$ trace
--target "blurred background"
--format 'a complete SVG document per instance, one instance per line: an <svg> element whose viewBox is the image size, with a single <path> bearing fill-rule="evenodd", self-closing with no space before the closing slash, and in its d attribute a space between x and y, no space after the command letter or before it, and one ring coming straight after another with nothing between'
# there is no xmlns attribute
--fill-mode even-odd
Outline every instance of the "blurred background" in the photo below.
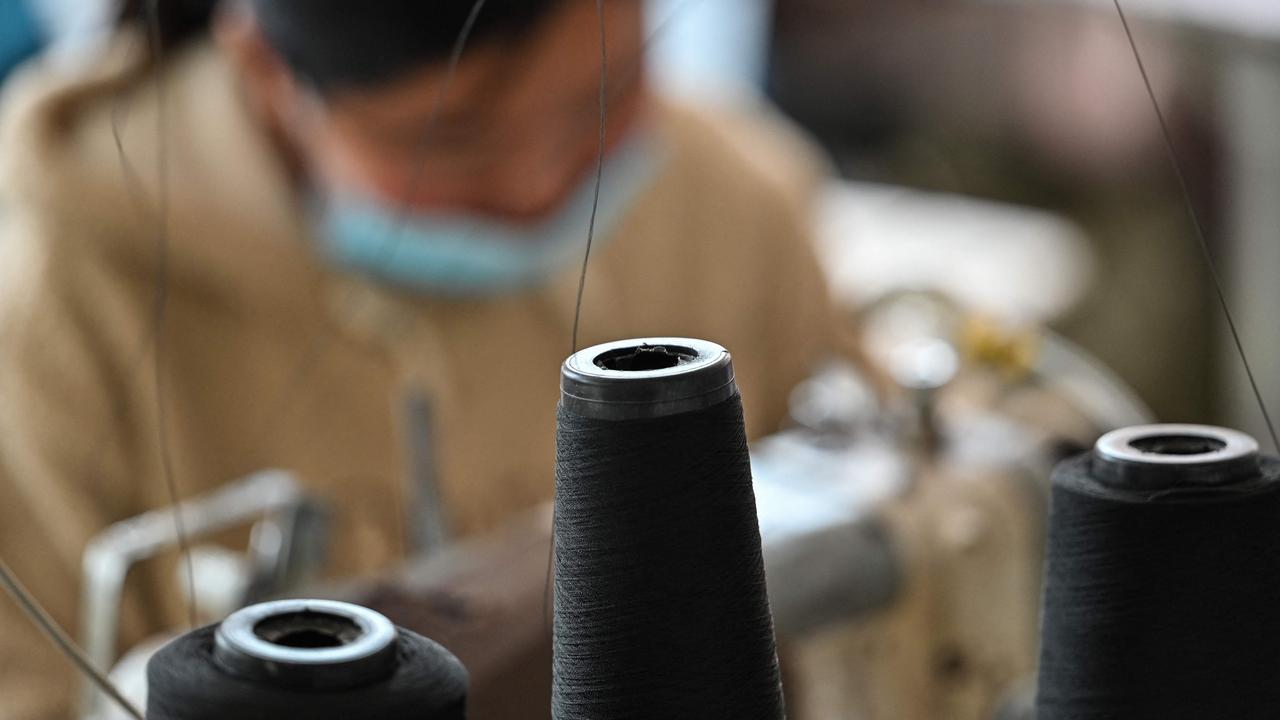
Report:
<svg viewBox="0 0 1280 720"><path fill-rule="evenodd" d="M1231 345L1178 186L1121 26L1111 4L1100 0L1043 1L649 0L653 75L666 90L701 103L747 105L766 99L821 142L840 177L851 181L927 191L953 204L929 207L944 218L931 239L899 223L921 221L917 205L874 210L873 231L860 233L856 220L832 209L826 234L837 238L830 263L861 266L836 289L852 293L879 282L862 275L897 271L912 258L888 258L898 232L969 257L996 251L1003 262L984 281L1014 288L986 309L1012 322L1045 323L1081 345L1131 385L1162 421L1209 420L1259 433L1264 430ZM1269 274L1279 266L1280 138L1273 128L1280 109L1280 5L1262 0L1133 0L1128 7L1178 154L1186 167L1189 189L1266 398L1280 403L1280 375L1266 371L1280 363L1280 325L1269 311L1280 303L1280 289ZM47 45L70 63L97 48L116 10L111 0L0 0L0 73ZM1008 240L952 232L951 209L998 222L1019 209L1047 211L1030 223L1028 245L1047 238L1046 254L992 246ZM1069 222L1073 233L1047 225L1052 219ZM922 276L911 283L950 282Z"/></svg>
<svg viewBox="0 0 1280 720"><path fill-rule="evenodd" d="M685 29L667 34L658 61L661 77L686 94L734 96L759 92L820 139L845 179L913 188L1043 210L1074 224L1089 258L1087 273L1053 264L1055 258L1009 257L999 281L1025 288L1027 298L1010 298L1009 313L1035 300L1042 275L1071 275L1075 293L1038 317L1080 344L1132 385L1161 420L1210 420L1260 433L1265 430L1228 337L1180 190L1120 23L1111 2L866 2L858 0L779 0L775 3L707 0L682 11L680 0L655 2L655 14L685 12ZM1269 275L1280 266L1276 198L1280 196L1280 133L1274 132L1280 108L1280 5L1262 0L1138 0L1126 4L1201 220L1266 398L1280 402L1280 378L1272 371L1280 357L1280 326L1269 311L1280 301ZM975 251L988 239L940 237L936 242L971 242Z"/></svg>

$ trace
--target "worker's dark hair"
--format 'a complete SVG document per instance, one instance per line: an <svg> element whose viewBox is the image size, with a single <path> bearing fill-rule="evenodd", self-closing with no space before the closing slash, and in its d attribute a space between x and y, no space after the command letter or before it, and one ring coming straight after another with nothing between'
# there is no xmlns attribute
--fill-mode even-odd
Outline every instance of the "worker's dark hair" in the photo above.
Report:
<svg viewBox="0 0 1280 720"><path fill-rule="evenodd" d="M207 31L214 11L220 0L126 0L121 4L117 21L119 25L138 25L150 29L152 21L157 23L161 51L166 52Z"/></svg>
<svg viewBox="0 0 1280 720"><path fill-rule="evenodd" d="M344 88L372 86L396 79L414 68L448 57L461 31L478 2L482 2L469 38L472 44L518 36L531 30L562 0L248 0L267 40L295 74L324 93ZM219 0L125 0L120 19L126 22L149 22L152 2L157 3L162 51L169 51L206 31Z"/></svg>

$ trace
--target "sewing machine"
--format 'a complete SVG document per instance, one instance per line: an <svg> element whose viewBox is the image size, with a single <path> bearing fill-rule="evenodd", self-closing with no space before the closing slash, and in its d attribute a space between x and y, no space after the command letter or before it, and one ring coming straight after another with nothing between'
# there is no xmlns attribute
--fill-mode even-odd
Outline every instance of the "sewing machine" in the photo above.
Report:
<svg viewBox="0 0 1280 720"><path fill-rule="evenodd" d="M1030 211L882 187L849 185L833 187L820 215L826 264L865 356L862 365L836 360L792 393L790 428L753 444L752 462L772 607L780 641L790 717L881 720L985 720L996 717L1034 671L1047 471L1060 456L1087 446L1105 429L1149 422L1149 413L1120 382L1072 345L1041 327L1082 291L1089 263L1077 230L1057 218ZM538 718L548 714L551 663L547 587L551 509L537 508L491 536L452 543L430 522L433 552L377 578L317 589L314 581L324 535L323 510L311 506L287 473L255 476L182 508L194 536L256 521L247 561L197 544L198 575L221 579L197 584L198 603L212 619L267 595L318 595L361 603L446 644L471 670L471 718ZM177 543L163 510L106 531L86 554L85 642L99 663L114 662L114 612L129 565ZM139 692L139 668L159 643L150 643L122 660L114 674L126 691ZM1030 259L1059 271L1041 278L1022 271ZM996 277L1024 279L992 288Z"/></svg>

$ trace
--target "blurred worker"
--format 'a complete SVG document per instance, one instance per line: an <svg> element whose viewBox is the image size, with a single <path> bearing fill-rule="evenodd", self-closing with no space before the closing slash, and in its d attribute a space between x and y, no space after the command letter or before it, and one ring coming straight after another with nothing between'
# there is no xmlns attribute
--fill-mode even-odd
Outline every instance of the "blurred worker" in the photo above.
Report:
<svg viewBox="0 0 1280 720"><path fill-rule="evenodd" d="M575 300L592 207L598 134L599 28L594 0L487 0L478 14L455 74L447 62L473 1L253 0L194 12L201 2L161 2L164 52L156 63L143 28L127 21L102 57L78 73L39 64L12 78L0 123L0 552L61 621L75 628L82 548L108 524L169 503L165 477L187 498L264 468L287 468L335 509L331 572L346 575L378 570L408 552L404 517L414 492L406 479L405 397L423 397L432 409L434 458L445 515L455 536L481 532L552 495L558 367L570 350ZM804 200L818 166L795 138L765 122L724 122L652 96L641 71L644 44L641 0L604 2L608 54L607 147L579 345L632 336L682 334L717 340L733 351L753 435L777 426L787 395L826 344L827 296L806 239ZM66 713L73 683L71 670L6 602L0 602L0 718L47 718ZM170 565L131 576L123 610L122 645L181 622L181 601Z"/></svg>

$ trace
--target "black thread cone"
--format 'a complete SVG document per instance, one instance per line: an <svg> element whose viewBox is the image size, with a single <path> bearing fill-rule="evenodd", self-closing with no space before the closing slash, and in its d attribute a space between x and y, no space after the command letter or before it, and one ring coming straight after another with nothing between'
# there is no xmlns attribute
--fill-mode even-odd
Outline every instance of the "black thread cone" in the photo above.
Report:
<svg viewBox="0 0 1280 720"><path fill-rule="evenodd" d="M465 720L468 673L451 653L431 640L386 623L382 646L337 663L316 656L343 645L353 645L335 634L330 642L281 645L270 640L268 650L281 650L293 658L280 659L237 648L224 631L240 616L266 609L241 628L246 639L253 643L257 623L287 616L272 609L284 605L316 606L324 603L330 616L342 611L331 609L342 604L319 601L279 601L245 608L218 625L205 627L188 633L166 645L148 663L147 720L273 720L296 717L327 720ZM359 607L361 614L377 615ZM329 633L322 625L317 632Z"/></svg>
<svg viewBox="0 0 1280 720"><path fill-rule="evenodd" d="M653 398L663 409L653 417L638 417L632 405L625 420L585 417L562 403L558 425L555 548L556 575L553 710L555 720L670 718L778 720L784 713L740 401L735 391L711 406L681 412L664 397ZM688 373L705 372L707 391L723 386L726 368L732 384L731 367L703 358L669 366L687 385Z"/></svg>
<svg viewBox="0 0 1280 720"><path fill-rule="evenodd" d="M1196 426L1211 442L1197 446L1187 426L1171 433L1166 425L1120 431L1121 443L1101 441L1093 454L1066 461L1054 470L1037 705L1038 720L1202 720L1242 720L1280 715L1280 460L1257 457L1256 447L1231 453L1225 441L1241 434Z"/></svg>

